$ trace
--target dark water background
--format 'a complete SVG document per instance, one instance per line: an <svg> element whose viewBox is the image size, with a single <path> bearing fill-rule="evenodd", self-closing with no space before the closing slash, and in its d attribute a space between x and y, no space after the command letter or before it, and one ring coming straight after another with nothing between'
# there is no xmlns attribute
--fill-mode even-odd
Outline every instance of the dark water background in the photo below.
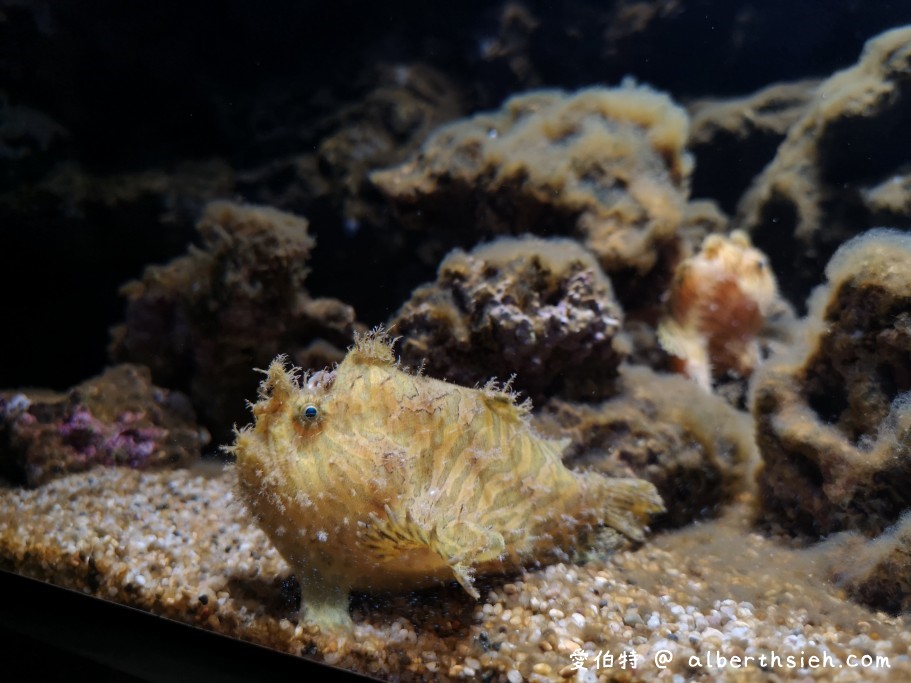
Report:
<svg viewBox="0 0 911 683"><path fill-rule="evenodd" d="M501 21L510 3L292 2L158 2L154 3L0 0L0 263L3 302L1 386L67 387L99 371L107 362L108 329L123 317L119 285L140 275L144 266L180 255L194 238L193 207L177 207L178 220L161 225L162 207L151 201L121 204L49 202L32 188L66 163L101 178L172 167L181 162L219 159L235 170L262 167L271 160L315 150L333 115L371 89L370 70L382 63L422 63L439 69L463 90L465 113L497 107L505 96L536 86L571 88L597 84L614 85L627 74L668 92L678 100L746 94L772 82L828 75L855 62L864 42L882 30L911 21L911 2L674 0L661 2L518 2L538 23L527 33L524 50L535 76L523 79L505 60L484 58L485 45L512 30ZM379 323L398 307L413 286L432 277L433 267L401 267L393 275L370 255L385 236L379 228L346 233L341 208L327 199L303 200L282 208L306 216L318 241L309 286L314 295L334 296L353 304L362 322ZM28 108L25 117L40 128L50 119L61 131L44 143L10 125L12 107ZM714 178L700 176L698 160L693 185L696 196L713 196ZM233 198L249 199L239 185Z"/></svg>

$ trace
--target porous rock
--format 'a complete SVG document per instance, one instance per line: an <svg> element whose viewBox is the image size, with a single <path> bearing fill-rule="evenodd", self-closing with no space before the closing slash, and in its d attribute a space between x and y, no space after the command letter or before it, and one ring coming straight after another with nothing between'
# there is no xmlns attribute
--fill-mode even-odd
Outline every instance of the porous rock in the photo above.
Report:
<svg viewBox="0 0 911 683"><path fill-rule="evenodd" d="M579 397L602 397L610 392L622 355L612 343L622 321L622 311L614 298L611 284L592 255L571 239L503 238L467 253L457 249L441 263L436 282L419 287L389 323L394 334L402 337L399 346L402 362L415 367L423 364L427 374L468 386L484 383L498 372L502 380L515 373L515 387L536 400L555 393Z"/></svg>
<svg viewBox="0 0 911 683"><path fill-rule="evenodd" d="M125 364L116 366L64 393L41 390L6 391L0 393L0 470L13 480L35 487L68 473L84 471L97 466L124 466L140 469L186 466L197 458L207 436L196 427L194 411L185 395L153 386L148 368Z"/></svg>
<svg viewBox="0 0 911 683"><path fill-rule="evenodd" d="M219 201L209 204L197 226L204 245L162 266L148 266L141 279L126 284L122 291L127 300L126 322L114 329L110 352L116 360L142 363L150 367L156 383L186 389L203 419L219 440L227 435L232 424L244 421L244 399L258 384L253 368L266 366L277 353L289 353L296 362L306 358L317 367L336 358L315 356L313 342L321 340L342 348L350 342L355 326L353 308L335 299L312 299L303 285L308 272L307 263L314 241L307 233L307 222L302 218L270 208Z"/></svg>
<svg viewBox="0 0 911 683"><path fill-rule="evenodd" d="M792 125L800 119L812 104L819 81L806 80L794 82L773 84L747 96L721 99L700 99L689 104L687 108L692 120L689 145L698 162L693 173L693 194L698 197L708 195L716 198L727 211L734 211L738 201L751 182L774 157L777 149Z"/></svg>
<svg viewBox="0 0 911 683"><path fill-rule="evenodd" d="M873 185L862 190L862 196L864 204L877 224L911 226L911 168L903 168L900 172L879 183Z"/></svg>
<svg viewBox="0 0 911 683"><path fill-rule="evenodd" d="M839 541L832 568L832 577L840 585L857 601L892 614L911 612L911 515L905 513L896 524L888 529L880 537L870 540L858 534Z"/></svg>
<svg viewBox="0 0 911 683"><path fill-rule="evenodd" d="M424 64L393 64L380 66L375 75L376 85L365 97L337 113L337 128L320 141L316 154L320 172L328 185L328 193L339 203L343 215L349 221L383 223L378 211L381 204L368 187L367 176L370 171L404 161L436 127L462 113L463 109L459 88L442 73Z"/></svg>
<svg viewBox="0 0 911 683"><path fill-rule="evenodd" d="M600 404L585 404L554 400L545 405L536 419L536 425L547 434L567 436L571 442L563 458L568 466L600 472L613 476L638 476L654 484L665 502L667 512L656 520L657 525L675 527L716 514L720 506L733 500L737 495L752 489L751 479L757 460L749 416L733 408L721 398L703 391L694 383L680 376L660 374L642 366L624 366L621 370L622 381L619 396Z"/></svg>
<svg viewBox="0 0 911 683"><path fill-rule="evenodd" d="M755 181L740 203L734 227L751 231L755 245L769 254L776 271L790 273L780 284L793 303L802 302L810 288L819 280L825 263L841 243L866 229L875 227L874 216L864 202L865 189L891 178L907 164L907 150L911 144L911 59L911 26L890 30L868 41L857 64L830 77L816 88L813 101L797 122L792 125L772 161ZM893 227L910 227L911 223L893 223Z"/></svg>
<svg viewBox="0 0 911 683"><path fill-rule="evenodd" d="M855 530L870 537L880 533L911 505L911 321L911 235L897 231L873 230L845 244L827 265L828 284L814 292L807 317L792 349L762 366L753 384L751 402L763 465L759 480L764 519L795 535L816 538L839 530Z"/></svg>
<svg viewBox="0 0 911 683"><path fill-rule="evenodd" d="M646 273L655 267L665 252L676 249L675 235L683 214L692 162L685 149L689 117L668 98L646 87L628 84L618 88L591 88L572 93L555 90L533 91L508 99L499 111L483 113L443 126L424 143L419 152L403 165L374 173L370 177L391 202L401 221L407 226L428 232L433 229L437 245L429 250L441 253L453 244L465 245L491 235L529 232L575 236L594 252L607 272Z"/></svg>

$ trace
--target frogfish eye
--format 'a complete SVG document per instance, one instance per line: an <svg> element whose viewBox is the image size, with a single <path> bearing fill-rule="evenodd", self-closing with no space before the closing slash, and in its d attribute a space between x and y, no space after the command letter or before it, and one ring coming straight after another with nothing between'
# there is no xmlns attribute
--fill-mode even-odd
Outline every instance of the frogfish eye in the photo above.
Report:
<svg viewBox="0 0 911 683"><path fill-rule="evenodd" d="M315 405L309 404L302 409L301 414L302 419L306 421L315 421L319 415L319 410Z"/></svg>

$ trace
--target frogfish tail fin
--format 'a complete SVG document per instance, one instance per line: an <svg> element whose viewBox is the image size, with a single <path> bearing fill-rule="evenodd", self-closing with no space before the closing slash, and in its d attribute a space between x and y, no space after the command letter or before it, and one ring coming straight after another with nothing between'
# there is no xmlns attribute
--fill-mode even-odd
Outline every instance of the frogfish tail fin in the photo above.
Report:
<svg viewBox="0 0 911 683"><path fill-rule="evenodd" d="M648 481L637 478L617 478L607 480L604 509L604 524L615 529L634 541L642 541L651 515L665 511L665 506L656 488Z"/></svg>

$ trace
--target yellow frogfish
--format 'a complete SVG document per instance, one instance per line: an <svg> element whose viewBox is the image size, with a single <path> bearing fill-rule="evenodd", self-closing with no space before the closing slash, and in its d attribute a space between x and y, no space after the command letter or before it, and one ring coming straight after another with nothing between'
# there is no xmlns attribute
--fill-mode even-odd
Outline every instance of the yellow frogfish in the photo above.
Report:
<svg viewBox="0 0 911 683"><path fill-rule="evenodd" d="M477 600L474 575L514 570L528 564L566 559L577 543L610 529L641 542L650 515L664 510L660 496L650 482L569 471L560 459L568 440L543 439L528 425L528 404L517 405L513 395L492 385L470 389L405 371L396 362L390 341L381 329L358 338L337 368L299 377L280 356L269 367L253 409L255 423L237 432L233 448L241 496L278 550L295 569L302 588L302 618L328 631L350 628L348 591L412 589L454 579Z"/></svg>
<svg viewBox="0 0 911 683"><path fill-rule="evenodd" d="M673 358L674 369L692 378L710 392L713 380L732 372L747 378L760 361L760 350L757 337L771 308L777 299L777 285L766 256L753 246L748 235L739 229L728 236L713 234L705 239L699 253L685 260L678 266L670 289L667 314L658 327L658 338L661 345Z"/></svg>

